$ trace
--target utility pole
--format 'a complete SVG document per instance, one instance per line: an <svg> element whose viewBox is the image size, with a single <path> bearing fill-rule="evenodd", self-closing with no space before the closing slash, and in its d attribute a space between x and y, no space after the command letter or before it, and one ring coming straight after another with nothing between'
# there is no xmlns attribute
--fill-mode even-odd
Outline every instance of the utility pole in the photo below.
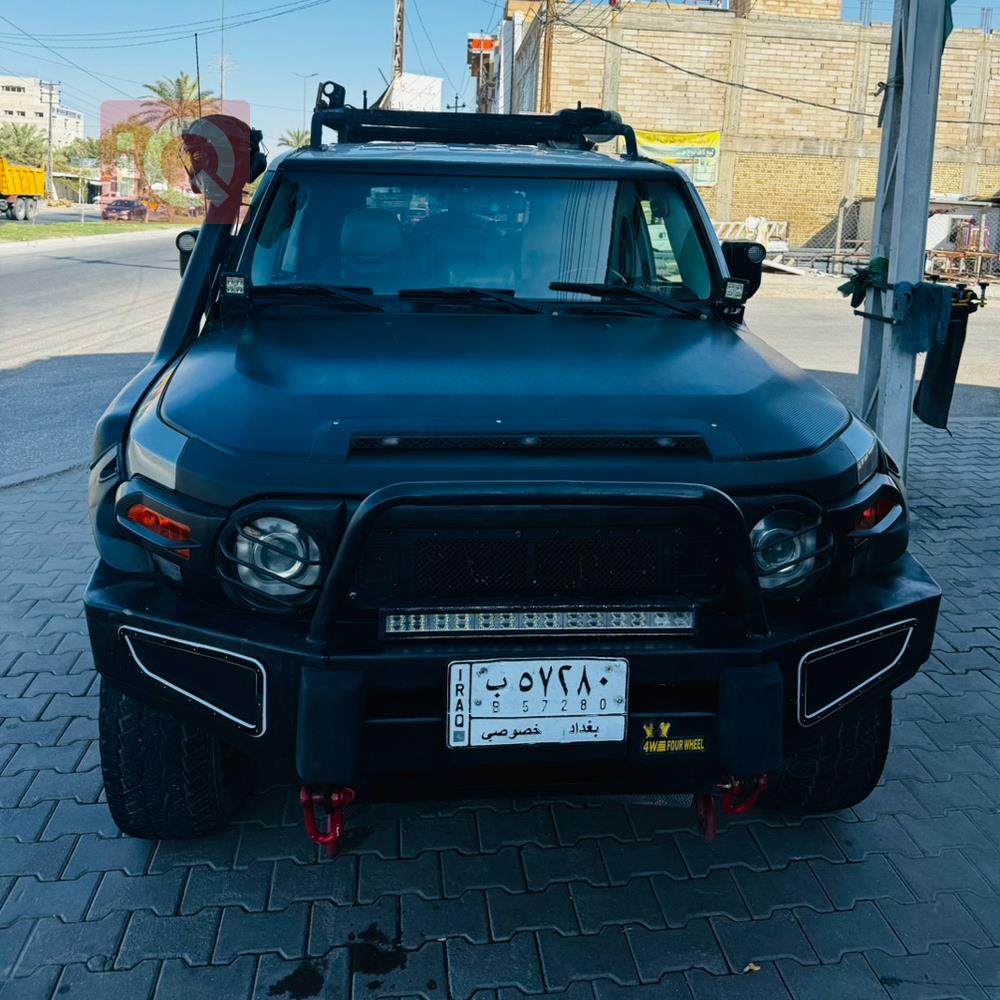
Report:
<svg viewBox="0 0 1000 1000"><path fill-rule="evenodd" d="M392 59L392 79L394 80L404 73L405 23L405 0L395 0L394 25Z"/></svg>
<svg viewBox="0 0 1000 1000"><path fill-rule="evenodd" d="M866 299L859 381L859 414L871 423L905 474L908 455L916 357L900 342L899 327L892 323L894 287L899 282L917 283L923 280L929 208L947 0L896 0L885 101L881 121L883 129L871 256L889 259L888 291L870 290Z"/></svg>
<svg viewBox="0 0 1000 1000"><path fill-rule="evenodd" d="M293 74L302 79L303 83L302 109L302 129L307 130L307 90L308 80L317 77L318 73L315 72L310 74L295 73Z"/></svg>
<svg viewBox="0 0 1000 1000"><path fill-rule="evenodd" d="M41 84L47 88L48 104L48 133L47 170L49 197L55 200L56 194L54 183L53 172L54 168L53 161L53 95L55 87L59 85L59 82L50 82Z"/></svg>
<svg viewBox="0 0 1000 1000"><path fill-rule="evenodd" d="M459 103L460 96L457 92L455 96L455 101L453 105L446 105L446 109L457 113L466 107L465 102Z"/></svg>
<svg viewBox="0 0 1000 1000"><path fill-rule="evenodd" d="M224 102L225 71L225 0L220 0L220 103Z"/></svg>
<svg viewBox="0 0 1000 1000"><path fill-rule="evenodd" d="M554 35L556 16L556 0L545 0L545 22L543 48L542 77L541 86L541 112L545 114L551 113L552 72Z"/></svg>

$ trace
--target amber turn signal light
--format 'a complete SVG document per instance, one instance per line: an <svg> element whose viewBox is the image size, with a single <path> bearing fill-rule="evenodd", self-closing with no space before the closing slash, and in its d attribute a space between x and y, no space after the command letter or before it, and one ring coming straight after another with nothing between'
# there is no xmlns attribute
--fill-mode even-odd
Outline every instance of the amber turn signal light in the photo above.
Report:
<svg viewBox="0 0 1000 1000"><path fill-rule="evenodd" d="M172 542L190 541L192 535L190 527L184 524L157 512L143 504L137 504L128 509L127 516L128 520L165 539ZM186 559L190 558L190 549L176 549L175 554Z"/></svg>
<svg viewBox="0 0 1000 1000"><path fill-rule="evenodd" d="M855 526L855 531L866 531L872 529L888 516L897 505L895 499L890 495L881 493L874 502L864 509L858 517Z"/></svg>

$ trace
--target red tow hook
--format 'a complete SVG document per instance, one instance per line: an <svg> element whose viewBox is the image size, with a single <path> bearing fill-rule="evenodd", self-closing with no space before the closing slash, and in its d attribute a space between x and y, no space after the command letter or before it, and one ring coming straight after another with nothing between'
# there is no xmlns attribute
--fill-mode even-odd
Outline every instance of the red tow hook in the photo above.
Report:
<svg viewBox="0 0 1000 1000"><path fill-rule="evenodd" d="M768 780L766 774L762 774L753 779L749 787L738 779L732 778L718 787L723 791L722 804L723 812L729 815L743 815L749 812L757 805L760 798L767 790Z"/></svg>
<svg viewBox="0 0 1000 1000"><path fill-rule="evenodd" d="M747 784L732 776L726 776L716 785L716 791L722 793L721 808L726 815L745 815L755 807L767 789L768 781L766 774L760 774ZM695 794L694 803L698 827L706 843L710 843L715 839L717 828L717 816L715 793Z"/></svg>
<svg viewBox="0 0 1000 1000"><path fill-rule="evenodd" d="M303 786L300 791L300 800L307 834L313 842L324 847L329 857L335 856L339 850L345 831L344 809L355 801L356 795L355 790L347 787L330 789L319 791L310 786ZM316 816L321 812L326 815L326 828L322 833Z"/></svg>

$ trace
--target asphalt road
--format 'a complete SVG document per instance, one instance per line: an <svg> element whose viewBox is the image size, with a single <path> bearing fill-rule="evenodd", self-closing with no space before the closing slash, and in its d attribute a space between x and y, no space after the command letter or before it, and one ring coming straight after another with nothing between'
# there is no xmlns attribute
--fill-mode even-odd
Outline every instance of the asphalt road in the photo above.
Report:
<svg viewBox="0 0 1000 1000"><path fill-rule="evenodd" d="M62 241L0 250L0 266L6 286L19 291L0 297L0 482L27 478L88 461L92 431L97 418L124 383L142 366L156 343L178 282L174 233L162 230L149 234L96 237L73 243Z"/></svg>
<svg viewBox="0 0 1000 1000"><path fill-rule="evenodd" d="M178 283L172 230L147 234L124 234L15 247L0 247L0 265L7 287L18 291L0 297L0 486L88 461L93 426L106 405L146 359L156 343ZM749 304L748 321L753 331L817 377L853 406L861 327L831 279L767 276L760 294ZM989 309L973 317L952 413L956 416L1000 417L1000 328Z"/></svg>
<svg viewBox="0 0 1000 1000"><path fill-rule="evenodd" d="M9 220L5 214L0 216L0 225L43 225L57 223L78 222L82 218L79 205L70 207L55 207L41 206L33 223L20 223ZM85 205L83 211L83 221L90 222L101 222L101 210L99 206L93 205Z"/></svg>

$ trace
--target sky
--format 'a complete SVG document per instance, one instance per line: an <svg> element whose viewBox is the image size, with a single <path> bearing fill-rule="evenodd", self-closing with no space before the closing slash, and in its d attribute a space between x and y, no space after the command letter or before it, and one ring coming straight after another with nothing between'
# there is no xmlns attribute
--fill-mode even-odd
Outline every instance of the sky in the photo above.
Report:
<svg viewBox="0 0 1000 1000"><path fill-rule="evenodd" d="M348 87L348 101L360 105L365 88L373 99L384 87L382 74L390 75L393 0L312 0L308 8L238 27L230 22L265 8L306 3L311 0L174 0L168 4L140 5L133 0L101 0L87 5L75 0L50 0L36 8L6 3L0 13L17 27L0 21L0 73L41 77L62 82L64 105L85 112L88 135L98 135L100 102L142 96L142 83L195 70L193 27L154 31L127 41L86 37L92 33L157 29L200 21L199 42L203 88L220 90L220 56L225 67L225 97L249 102L253 125L262 128L270 151L277 152L277 137L287 128L302 127L303 81L297 74L319 74L307 82L307 102L311 108L318 80L333 79ZM474 87L465 62L467 35L497 28L505 0L408 0L406 69L443 77L446 101L474 105ZM959 0L954 8L957 26L979 27L981 7L991 7L995 29L1000 30L1000 1ZM890 20L893 0L872 0L875 20ZM845 18L857 20L862 0L845 0ZM230 25L222 35L217 28L223 15ZM155 44L135 45L135 39L157 39ZM47 48L24 36L17 28L30 33ZM113 40L115 48L89 47ZM166 34L186 36L162 41Z"/></svg>

